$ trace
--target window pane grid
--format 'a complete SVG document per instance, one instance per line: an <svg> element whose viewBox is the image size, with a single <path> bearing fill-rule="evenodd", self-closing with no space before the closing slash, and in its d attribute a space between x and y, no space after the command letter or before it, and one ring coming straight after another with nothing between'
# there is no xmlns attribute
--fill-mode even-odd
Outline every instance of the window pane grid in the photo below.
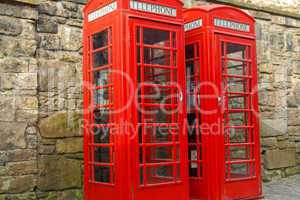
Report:
<svg viewBox="0 0 300 200"><path fill-rule="evenodd" d="M93 91L91 95L93 113L91 117L92 122L89 146L89 150L91 154L89 163L91 172L90 181L100 184L110 185L114 184L114 132L114 116L112 115L113 107L113 89L114 91L111 69L112 71L112 52L111 27L93 35L91 43L93 48L91 56L91 60L92 66L90 72L90 79L93 84Z"/></svg>
<svg viewBox="0 0 300 200"><path fill-rule="evenodd" d="M190 178L202 178L203 176L202 149L202 137L200 125L201 123L201 116L199 108L199 91L198 85L200 82L200 54L199 50L200 50L198 41L197 43L190 44L186 46L186 64L187 94L188 130L188 134L189 170L189 174Z"/></svg>
<svg viewBox="0 0 300 200"><path fill-rule="evenodd" d="M145 187L158 185L162 184L173 183L180 180L180 175L178 175L180 161L179 148L179 134L177 121L178 119L178 112L175 110L179 107L178 100L178 90L177 86L172 84L177 82L176 58L176 48L173 46L176 35L171 31L165 31L141 27L137 27L138 40L136 45L138 56L137 55L138 71L137 69L140 88L138 96L139 109L139 148L140 160L138 165L138 169L140 173L140 186Z"/></svg>
<svg viewBox="0 0 300 200"><path fill-rule="evenodd" d="M225 98L224 106L224 115L225 157L226 179L228 181L250 178L255 176L254 144L253 135L254 130L252 121L251 88L251 80L252 76L251 72L250 51L250 47L242 45L222 42L222 63L223 85L223 94Z"/></svg>

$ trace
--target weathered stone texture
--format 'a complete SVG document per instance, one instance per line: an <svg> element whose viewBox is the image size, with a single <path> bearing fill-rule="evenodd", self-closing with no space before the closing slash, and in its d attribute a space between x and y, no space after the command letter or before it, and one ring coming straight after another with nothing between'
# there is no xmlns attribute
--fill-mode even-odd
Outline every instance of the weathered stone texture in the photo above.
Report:
<svg viewBox="0 0 300 200"><path fill-rule="evenodd" d="M82 74L82 9L87 0L41 0L37 7L24 4L1 2L0 7L0 178L0 200L30 200L41 199L50 200L82 199L82 143L81 118L82 100L81 96ZM237 0L245 5L255 6L255 10L248 10L256 19L258 69L259 73L259 97L261 116L261 138L263 157L263 180L270 181L299 173L300 156L300 20L294 17L290 13L278 15L274 14L277 9L290 12L299 11L299 3L295 0L284 1L280 0L267 1L253 0ZM186 6L210 4L212 1L198 0L184 0ZM272 9L265 13L264 9Z"/></svg>
<svg viewBox="0 0 300 200"><path fill-rule="evenodd" d="M292 149L290 150L270 150L266 151L265 157L264 160L265 165L267 168L268 169L277 169L295 166L296 164L296 156L294 148L292 151Z"/></svg>
<svg viewBox="0 0 300 200"><path fill-rule="evenodd" d="M81 162L56 156L42 156L39 162L39 170L41 174L38 179L38 183L37 185L39 189L43 191L60 190L74 188L81 188Z"/></svg>
<svg viewBox="0 0 300 200"><path fill-rule="evenodd" d="M79 136L81 135L80 124L80 117L82 116L75 113L72 115L71 113L63 112L59 112L47 118L41 120L39 127L41 132L41 136L47 138L63 138L68 137Z"/></svg>

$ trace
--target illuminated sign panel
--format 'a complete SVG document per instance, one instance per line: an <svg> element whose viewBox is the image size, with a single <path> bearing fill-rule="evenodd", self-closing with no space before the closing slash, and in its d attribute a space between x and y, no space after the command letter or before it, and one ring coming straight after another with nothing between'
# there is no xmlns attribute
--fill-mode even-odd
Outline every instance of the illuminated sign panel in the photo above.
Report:
<svg viewBox="0 0 300 200"><path fill-rule="evenodd" d="M116 10L117 8L117 2L114 2L110 4L97 10L93 12L88 15L88 22L90 22L102 17Z"/></svg>
<svg viewBox="0 0 300 200"><path fill-rule="evenodd" d="M249 32L250 32L250 26L247 24L240 23L227 20L223 19L215 18L214 21L214 25L220 27L236 30L240 31Z"/></svg>
<svg viewBox="0 0 300 200"><path fill-rule="evenodd" d="M184 25L184 29L185 31L189 31L200 27L203 25L202 19L199 19L188 23Z"/></svg>
<svg viewBox="0 0 300 200"><path fill-rule="evenodd" d="M147 2L130 1L130 8L132 9L141 11L146 12L157 14L165 15L167 16L176 17L177 15L177 10L174 8L163 6L155 4L145 3Z"/></svg>

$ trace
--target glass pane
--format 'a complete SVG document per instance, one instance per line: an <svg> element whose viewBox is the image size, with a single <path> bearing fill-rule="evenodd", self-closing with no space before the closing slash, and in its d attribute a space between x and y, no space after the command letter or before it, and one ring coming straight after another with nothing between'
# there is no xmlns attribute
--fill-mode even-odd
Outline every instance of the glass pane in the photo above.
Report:
<svg viewBox="0 0 300 200"><path fill-rule="evenodd" d="M111 182L110 177L110 167L96 166L94 168L95 180L96 182L109 183Z"/></svg>
<svg viewBox="0 0 300 200"><path fill-rule="evenodd" d="M177 81L177 70L165 69L150 67L145 67L144 70L144 81L145 83L156 84L165 85L170 84L172 76L173 76L173 82Z"/></svg>
<svg viewBox="0 0 300 200"><path fill-rule="evenodd" d="M111 122L110 119L110 113L111 111L109 109L105 108L98 108L100 109L95 109L94 112L94 119L96 124L107 124Z"/></svg>
<svg viewBox="0 0 300 200"><path fill-rule="evenodd" d="M189 176L192 177L198 177L198 170L199 164L196 162L190 162L189 165Z"/></svg>
<svg viewBox="0 0 300 200"><path fill-rule="evenodd" d="M176 48L176 40L177 42L176 34L174 31L172 34L173 46L173 48Z"/></svg>
<svg viewBox="0 0 300 200"><path fill-rule="evenodd" d="M140 183L141 185L144 184L144 168L142 167L140 167Z"/></svg>
<svg viewBox="0 0 300 200"><path fill-rule="evenodd" d="M146 148L146 162L149 163L155 163L170 162L174 161L173 156L173 152L174 148L171 146L164 146L160 147L150 147Z"/></svg>
<svg viewBox="0 0 300 200"><path fill-rule="evenodd" d="M173 51L173 64L176 68L177 64L177 52L175 51Z"/></svg>
<svg viewBox="0 0 300 200"><path fill-rule="evenodd" d="M143 98L143 102L146 103L151 104L149 103L162 104L177 104L178 100L178 95L177 97L178 91L177 93L177 88L166 88L156 87L152 87L144 86L146 87L142 87L139 91L139 102L141 102ZM144 94L142 96L141 93L143 89Z"/></svg>
<svg viewBox="0 0 300 200"><path fill-rule="evenodd" d="M108 147L95 147L94 152L94 161L98 163L109 163L111 162L110 157L110 148Z"/></svg>
<svg viewBox="0 0 300 200"><path fill-rule="evenodd" d="M106 105L110 103L109 98L109 88L103 88L105 89L95 90L94 95L94 104Z"/></svg>
<svg viewBox="0 0 300 200"><path fill-rule="evenodd" d="M229 135L230 143L247 143L248 141L248 131L250 130L243 128L235 128L237 129L232 128L227 130L227 132L228 130L230 134Z"/></svg>
<svg viewBox="0 0 300 200"><path fill-rule="evenodd" d="M170 46L170 32L168 31L154 29L148 28L144 28L143 35L143 42L144 44L153 45L168 47Z"/></svg>
<svg viewBox="0 0 300 200"><path fill-rule="evenodd" d="M230 154L226 156L226 160L230 161L237 160L246 160L250 159L250 151L249 147L243 146L241 147L227 147L227 152L230 151Z"/></svg>
<svg viewBox="0 0 300 200"><path fill-rule="evenodd" d="M229 43L227 43L227 56L228 58L239 59L246 59L249 57L247 56L246 55L246 46L237 44Z"/></svg>
<svg viewBox="0 0 300 200"><path fill-rule="evenodd" d="M107 29L103 31L95 34L94 36L93 34L93 49L97 49L108 45L108 29Z"/></svg>
<svg viewBox="0 0 300 200"><path fill-rule="evenodd" d="M103 66L108 65L108 49L104 49L106 50L102 50L94 53L93 56L93 66L95 67L99 67Z"/></svg>
<svg viewBox="0 0 300 200"><path fill-rule="evenodd" d="M170 64L170 52L171 51L167 50L152 48L144 48L144 63L147 64L160 65L164 65L169 66Z"/></svg>
<svg viewBox="0 0 300 200"><path fill-rule="evenodd" d="M249 92L248 86L249 82L249 80L247 79L237 78L233 78L229 77L231 78L224 78L223 80L224 90L228 92L242 92L244 93Z"/></svg>
<svg viewBox="0 0 300 200"><path fill-rule="evenodd" d="M228 126L238 126L249 125L248 120L248 115L250 115L246 112L238 112L234 113L228 113L228 119L225 115L225 119Z"/></svg>
<svg viewBox="0 0 300 200"><path fill-rule="evenodd" d="M194 48L194 44L190 44L192 45L187 45L185 49L186 59L194 58L195 56Z"/></svg>
<svg viewBox="0 0 300 200"><path fill-rule="evenodd" d="M177 108L168 108L161 105L161 107L153 107L149 106L141 108L140 109L140 113L142 113L144 117L144 118L143 122L141 118L138 120L143 123L175 123L177 122L177 118L178 112Z"/></svg>
<svg viewBox="0 0 300 200"><path fill-rule="evenodd" d="M231 109L244 109L248 108L247 99L250 97L240 96L232 96L234 95L226 97L228 98L228 108Z"/></svg>
<svg viewBox="0 0 300 200"><path fill-rule="evenodd" d="M250 168L250 164L248 163L244 163L240 164L231 164L230 166L231 174L230 178L244 178L249 176L250 174L249 172Z"/></svg>
<svg viewBox="0 0 300 200"><path fill-rule="evenodd" d="M103 127L99 128L94 128L94 143L98 144L103 143L110 143L110 128L108 127Z"/></svg>
<svg viewBox="0 0 300 200"><path fill-rule="evenodd" d="M144 135L145 139L145 143L163 143L172 142L174 137L174 142L178 141L179 134L178 129L177 127L160 127L148 126L143 128L145 132Z"/></svg>
<svg viewBox="0 0 300 200"><path fill-rule="evenodd" d="M228 60L227 63L227 65L223 71L224 74L237 75L249 75L247 67L247 64L244 62Z"/></svg>
<svg viewBox="0 0 300 200"><path fill-rule="evenodd" d="M147 167L146 173L147 181L148 184L154 184L161 183L170 182L174 181L174 167L172 166L159 166L157 167Z"/></svg>
<svg viewBox="0 0 300 200"><path fill-rule="evenodd" d="M226 133L230 133L229 134L230 143L245 143L250 142L247 140L249 140L248 138L249 130L245 128L231 128L226 130Z"/></svg>
<svg viewBox="0 0 300 200"><path fill-rule="evenodd" d="M110 80L109 81L110 70L103 70L95 72L94 73L94 82L96 86L104 86L108 84L109 84Z"/></svg>

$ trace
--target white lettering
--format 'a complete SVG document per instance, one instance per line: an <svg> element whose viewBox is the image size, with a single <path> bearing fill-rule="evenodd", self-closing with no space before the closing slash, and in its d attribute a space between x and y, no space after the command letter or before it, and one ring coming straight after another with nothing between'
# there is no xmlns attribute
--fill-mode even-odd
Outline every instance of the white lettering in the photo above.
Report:
<svg viewBox="0 0 300 200"><path fill-rule="evenodd" d="M236 30L240 31L249 32L250 32L250 26L247 24L240 23L226 20L217 18L215 18L214 21L214 25L220 27Z"/></svg>
<svg viewBox="0 0 300 200"><path fill-rule="evenodd" d="M114 2L110 4L97 10L93 12L88 15L88 22L89 22L93 21L110 13L116 10L117 8L117 2Z"/></svg>
<svg viewBox="0 0 300 200"><path fill-rule="evenodd" d="M189 31L200 27L204 24L203 23L202 19L199 19L188 23L184 25L184 29L185 31Z"/></svg>
<svg viewBox="0 0 300 200"><path fill-rule="evenodd" d="M133 0L131 1L130 2L130 8L136 10L147 12L164 15L175 17L177 16L177 10L174 8L163 6L153 4L142 2L138 2L134 0Z"/></svg>

